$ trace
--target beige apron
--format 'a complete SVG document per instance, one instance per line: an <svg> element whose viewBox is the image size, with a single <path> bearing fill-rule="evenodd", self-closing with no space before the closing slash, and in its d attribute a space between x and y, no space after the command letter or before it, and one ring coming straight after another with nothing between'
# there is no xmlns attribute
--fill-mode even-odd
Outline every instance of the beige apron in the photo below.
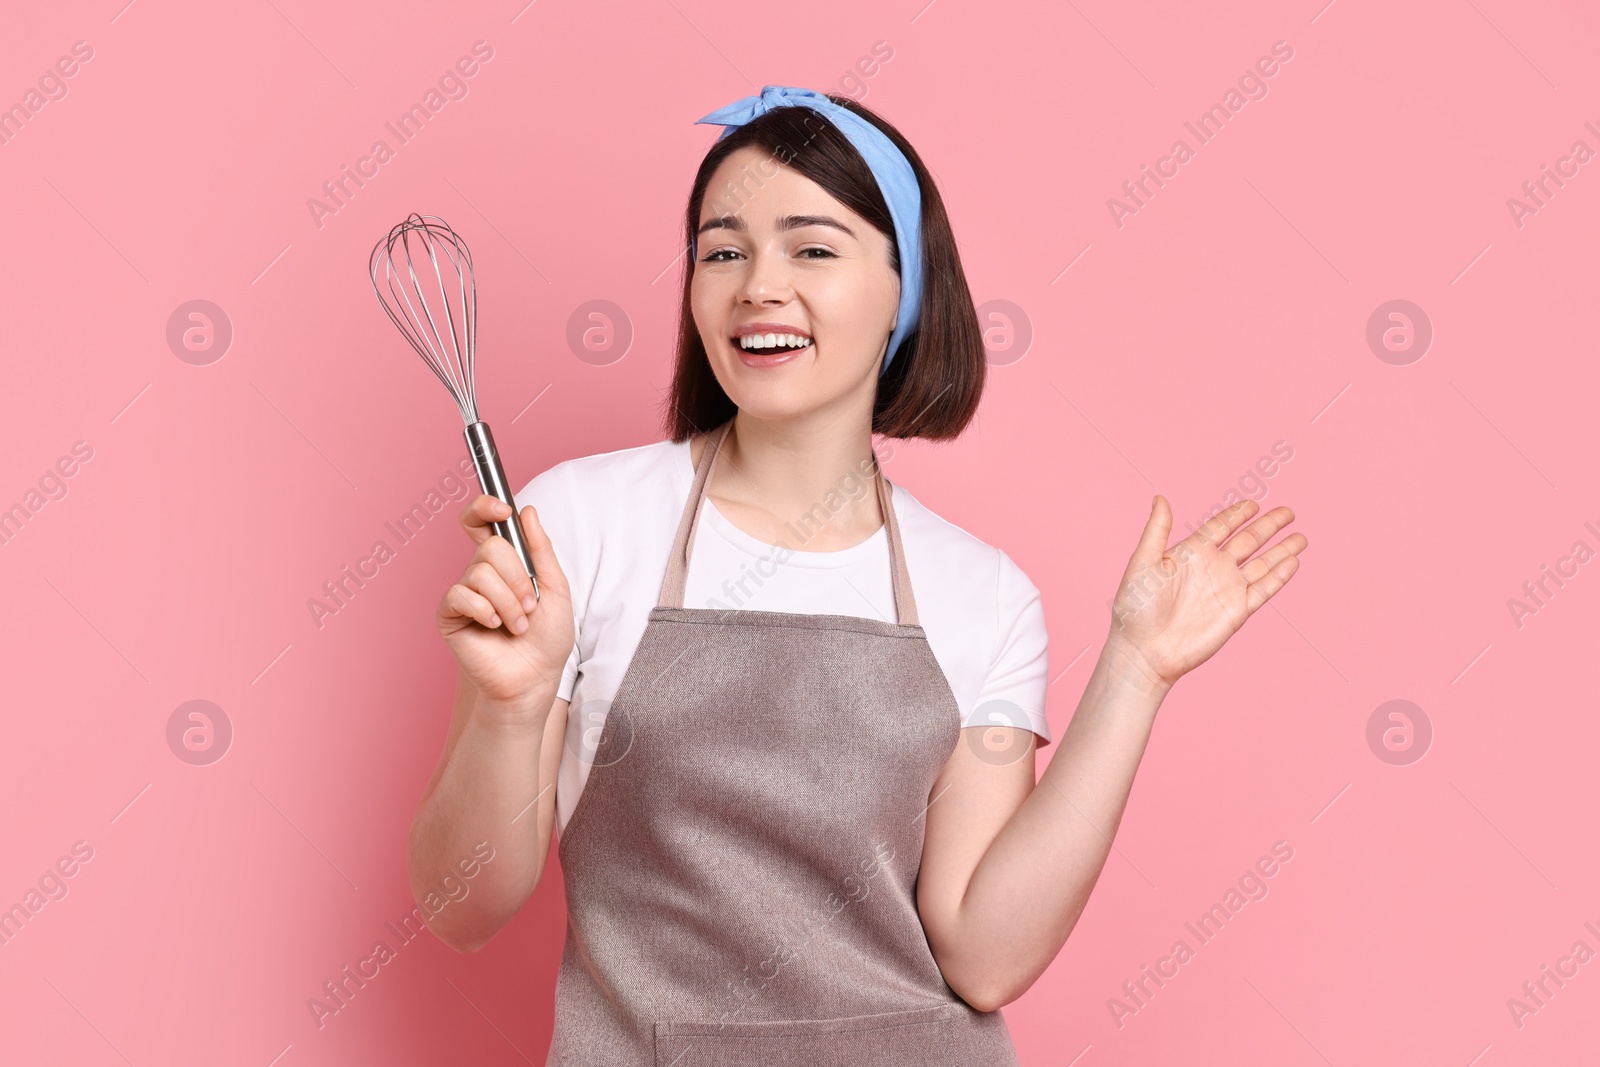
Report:
<svg viewBox="0 0 1600 1067"><path fill-rule="evenodd" d="M554 1034L547 1064L568 1067L733 1067L737 1065L1014 1067L1018 1060L1000 1012L977 1012L954 994L937 968L920 921L915 895L930 789L961 736L958 703L919 623L887 479L876 481L888 542L898 623L847 616L682 607L689 555L711 470L732 420L712 432L695 472L658 600L609 710L586 785L557 844L570 919L557 982Z"/></svg>

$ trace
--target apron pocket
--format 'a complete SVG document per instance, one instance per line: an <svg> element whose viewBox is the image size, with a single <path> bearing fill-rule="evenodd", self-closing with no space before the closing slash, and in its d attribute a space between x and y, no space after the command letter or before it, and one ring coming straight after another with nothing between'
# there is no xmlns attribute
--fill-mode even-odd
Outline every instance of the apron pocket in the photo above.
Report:
<svg viewBox="0 0 1600 1067"><path fill-rule="evenodd" d="M837 1064L852 1067L1009 1067L1018 1061L1000 1013L979 1013L961 1001L912 1010L826 1019L736 1022L662 1021L655 1022L655 1067L832 1067Z"/></svg>

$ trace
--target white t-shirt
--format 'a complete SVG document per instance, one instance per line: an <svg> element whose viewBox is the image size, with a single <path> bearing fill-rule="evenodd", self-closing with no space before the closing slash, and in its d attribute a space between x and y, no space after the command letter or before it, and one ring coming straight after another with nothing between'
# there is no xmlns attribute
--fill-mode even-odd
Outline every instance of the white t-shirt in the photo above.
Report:
<svg viewBox="0 0 1600 1067"><path fill-rule="evenodd" d="M541 473L516 494L517 508L532 504L550 537L573 598L576 640L556 694L571 703L557 782L557 830L564 829L589 774L605 717L659 597L669 555L694 476L689 442L665 441L563 461ZM1044 745L1052 740L1045 714L1048 635L1039 591L1010 557L927 510L902 486L892 484L892 497L920 623L958 702L964 727L1006 725L1031 729ZM882 525L867 539L843 551L804 551L802 530L784 546L769 545L737 528L706 497L691 549L683 606L856 616L895 622L887 533ZM855 493L873 492L870 481L856 480Z"/></svg>

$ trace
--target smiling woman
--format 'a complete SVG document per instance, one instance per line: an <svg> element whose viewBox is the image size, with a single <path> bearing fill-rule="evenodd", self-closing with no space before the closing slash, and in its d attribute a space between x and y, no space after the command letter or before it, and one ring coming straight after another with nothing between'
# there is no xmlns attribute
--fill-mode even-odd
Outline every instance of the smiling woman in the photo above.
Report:
<svg viewBox="0 0 1600 1067"><path fill-rule="evenodd" d="M1169 552L1172 509L1157 496L1114 603L1114 622L1058 754L1038 779L1034 751L1049 743L1047 637L1041 593L1008 555L933 513L877 467L873 437L954 439L975 416L987 367L979 324L941 197L919 157L892 127L856 103L804 89L770 85L699 120L728 128L702 161L690 192L676 368L662 414L667 440L558 462L517 493L518 510L482 494L460 518L477 551L439 606L436 623L462 667L448 737L411 829L410 874L418 893L470 842L518 828L471 897L429 922L436 936L467 952L483 946L525 903L542 875L554 832L568 913L548 1064L1016 1066L1017 1056L999 1009L1027 990L1063 947L1103 868L1158 706L1177 677L1203 662L1293 574L1303 536L1265 544L1293 515L1281 507L1245 526L1254 503L1227 509ZM542 596L537 599L518 555L490 526L516 514L527 537Z"/></svg>
<svg viewBox="0 0 1600 1067"><path fill-rule="evenodd" d="M860 105L841 97L828 99L873 129L903 160L907 219L896 221L874 169L834 122L806 106L780 106L726 132L700 164L687 204L685 234L692 264L683 287L669 432L674 441L731 418L738 407L719 383L714 367L734 368L743 333L797 333L814 341L807 359L814 367L833 352L824 373L878 369L870 432L896 438L950 439L958 436L976 412L987 371L980 326L942 197L916 152L894 128ZM781 248L816 293L811 307L820 314L822 301L839 328L830 340L822 336L834 322L746 321L747 311L727 316L728 288L747 276L758 236L748 216L768 216L779 199L813 206L771 217L763 262ZM900 331L904 315L899 231L916 237L913 319ZM738 363L753 369L806 361L746 357ZM709 352L703 338L728 338ZM724 314L722 323L707 321L706 314Z"/></svg>

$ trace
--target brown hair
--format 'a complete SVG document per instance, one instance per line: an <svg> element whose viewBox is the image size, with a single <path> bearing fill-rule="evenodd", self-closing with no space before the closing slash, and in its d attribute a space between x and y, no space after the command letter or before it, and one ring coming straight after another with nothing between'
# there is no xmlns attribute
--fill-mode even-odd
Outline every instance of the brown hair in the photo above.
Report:
<svg viewBox="0 0 1600 1067"><path fill-rule="evenodd" d="M877 385L871 432L892 438L954 439L973 418L983 389L987 364L981 331L944 205L931 176L914 150L895 128L852 100L830 94L827 98L876 126L900 149L912 166L921 190L921 227L924 285L918 327L906 336ZM835 125L805 106L780 106L760 116L715 143L700 164L686 210L685 247L694 247L699 216L711 176L728 155L747 146L765 148L779 161L815 183L889 237L892 268L900 270L893 223L884 198L866 162ZM665 428L675 443L723 424L738 408L717 381L692 316L690 289L695 266L692 255L683 276L675 370L664 416Z"/></svg>

